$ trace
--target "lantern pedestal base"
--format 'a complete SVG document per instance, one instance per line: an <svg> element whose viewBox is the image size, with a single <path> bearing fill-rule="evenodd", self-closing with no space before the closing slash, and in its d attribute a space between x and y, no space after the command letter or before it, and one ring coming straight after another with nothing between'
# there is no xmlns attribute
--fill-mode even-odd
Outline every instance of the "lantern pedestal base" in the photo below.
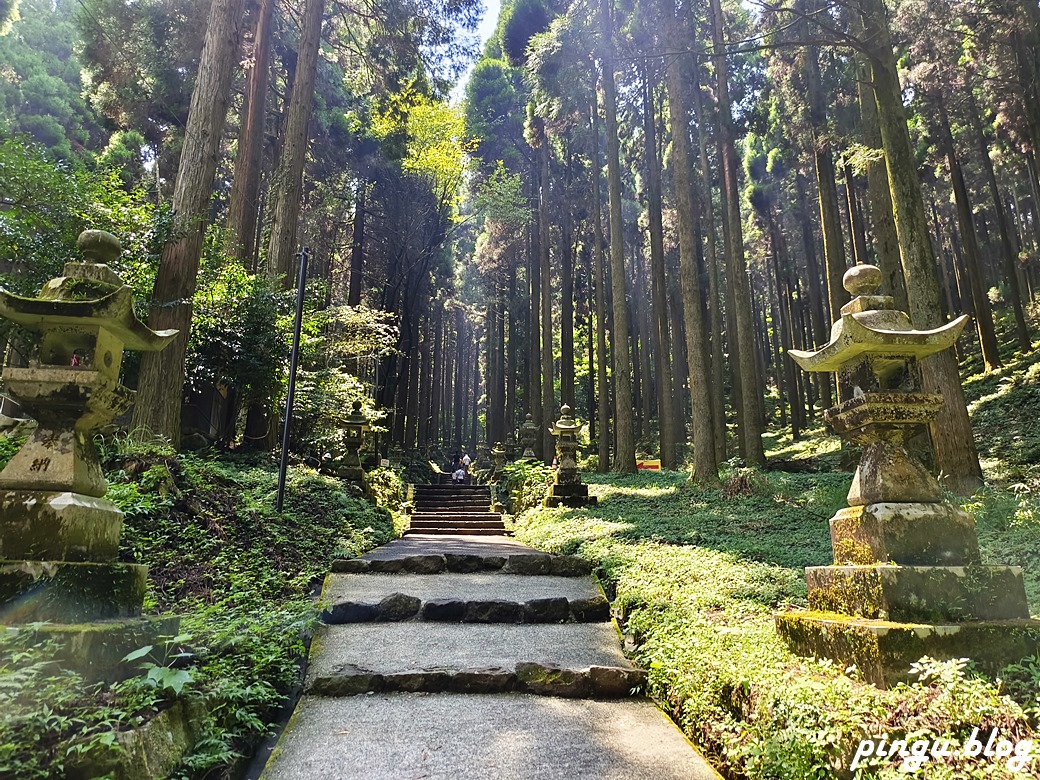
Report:
<svg viewBox="0 0 1040 780"><path fill-rule="evenodd" d="M562 506L573 508L579 508L597 504L597 497L588 495L588 485L580 484L554 484L544 502L544 506L551 508Z"/></svg>
<svg viewBox="0 0 1040 780"><path fill-rule="evenodd" d="M1040 620L993 620L946 624L901 623L854 617L834 613L805 611L779 614L775 618L776 629L791 649L799 655L830 659L845 666L855 665L866 681L883 688L913 679L910 666L925 656L940 660L967 657L983 672L995 674L1008 665L1040 651Z"/></svg>

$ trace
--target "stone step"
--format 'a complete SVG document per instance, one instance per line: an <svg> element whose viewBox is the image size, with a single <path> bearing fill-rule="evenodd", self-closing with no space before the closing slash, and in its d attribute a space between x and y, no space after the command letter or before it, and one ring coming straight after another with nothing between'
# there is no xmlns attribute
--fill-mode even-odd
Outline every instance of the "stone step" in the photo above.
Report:
<svg viewBox="0 0 1040 780"><path fill-rule="evenodd" d="M496 531L500 533L505 533L504 524L500 521L482 521L446 523L439 521L430 521L419 520L411 522L410 530L421 534L426 529L442 529L447 528L454 529L456 533L461 532L471 533L475 531Z"/></svg>
<svg viewBox="0 0 1040 780"><path fill-rule="evenodd" d="M602 622L610 619L609 605L599 585L590 579L537 575L515 578L486 573L422 575L416 574L330 574L325 581L322 598L327 605L322 619L328 624L416 620L428 622L479 623L531 623Z"/></svg>
<svg viewBox="0 0 1040 780"><path fill-rule="evenodd" d="M449 513L453 512L474 513L485 513L490 511L490 507L489 503L482 501L468 501L466 502L451 503L441 502L421 502L414 505L413 512L438 513Z"/></svg>
<svg viewBox="0 0 1040 780"><path fill-rule="evenodd" d="M563 555L552 556L534 551L506 538L500 541L471 540L463 535L453 539L438 538L433 541L434 549L447 546L447 551L432 553L420 534L416 534L409 539L399 539L363 557L333 560L332 568L333 573L410 573L417 574L498 572L515 575L550 575L568 577L588 576L592 571L591 563L577 556Z"/></svg>
<svg viewBox="0 0 1040 780"><path fill-rule="evenodd" d="M491 532L504 535L507 531L501 523L477 523L459 524L421 523L413 523L409 530L415 533L435 533L439 531L444 531L454 533L465 532L471 534L478 532Z"/></svg>
<svg viewBox="0 0 1040 780"><path fill-rule="evenodd" d="M403 532L405 536L409 536L418 534L425 535L435 535L456 536L461 534L477 536L505 536L511 533L500 529L485 529L465 527L460 527L456 525L448 526L433 526L416 529L407 529Z"/></svg>
<svg viewBox="0 0 1040 780"><path fill-rule="evenodd" d="M411 516L413 523L417 518L425 521L450 522L501 522L502 518L502 514L484 511L480 512L436 512L425 511L421 512L413 512Z"/></svg>
<svg viewBox="0 0 1040 780"><path fill-rule="evenodd" d="M429 778L433 780L500 780L510 778L528 780L720 780L718 776L663 713L649 701L628 699L609 701L565 699L513 694L471 696L446 694L376 694L345 699L304 695L260 780L399 780L403 778Z"/></svg>
<svg viewBox="0 0 1040 780"><path fill-rule="evenodd" d="M487 507L491 502L487 496L461 496L439 497L421 496L415 499L416 506L483 506Z"/></svg>
<svg viewBox="0 0 1040 780"><path fill-rule="evenodd" d="M612 698L628 697L645 683L645 671L635 668L621 653L618 633L612 623L591 623L575 625L525 625L371 623L324 626L315 637L305 690L314 695L337 696L375 692L408 691L471 693L499 693L515 691L552 696Z"/></svg>

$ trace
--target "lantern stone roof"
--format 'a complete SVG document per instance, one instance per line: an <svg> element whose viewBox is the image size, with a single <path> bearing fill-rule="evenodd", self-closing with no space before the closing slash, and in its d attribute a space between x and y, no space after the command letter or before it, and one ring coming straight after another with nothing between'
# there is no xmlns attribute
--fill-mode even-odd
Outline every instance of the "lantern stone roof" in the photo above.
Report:
<svg viewBox="0 0 1040 780"><path fill-rule="evenodd" d="M858 358L868 355L891 355L919 359L942 351L953 345L968 321L968 317L963 315L944 325L930 330L915 330L905 312L893 309L893 298L875 294L881 283L881 271L874 266L860 265L847 271L843 280L846 289L857 297L841 308L841 316L832 326L829 343L817 351L788 350L791 356L805 371L824 372L836 372Z"/></svg>
<svg viewBox="0 0 1040 780"><path fill-rule="evenodd" d="M43 332L59 328L95 332L102 328L114 334L128 348L135 351L160 351L178 334L177 330L154 331L138 319L133 309L133 292L108 265L97 261L101 259L114 259L120 251L118 239L103 231L85 231L77 242L85 257L85 262L67 262L62 276L48 281L36 298L23 297L0 289L0 316L34 331Z"/></svg>

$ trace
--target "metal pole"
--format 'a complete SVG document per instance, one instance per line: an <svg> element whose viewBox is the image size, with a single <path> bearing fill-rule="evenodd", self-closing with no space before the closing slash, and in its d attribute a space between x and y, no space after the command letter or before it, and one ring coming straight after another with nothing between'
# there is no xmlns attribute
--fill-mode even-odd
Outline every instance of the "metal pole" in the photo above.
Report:
<svg viewBox="0 0 1040 780"><path fill-rule="evenodd" d="M309 248L304 246L298 256L300 261L297 288L297 301L292 352L291 356L288 388L285 407L276 506L276 510L281 512L283 507L288 456L289 439L294 400L297 369L298 365L308 261L309 257Z"/></svg>

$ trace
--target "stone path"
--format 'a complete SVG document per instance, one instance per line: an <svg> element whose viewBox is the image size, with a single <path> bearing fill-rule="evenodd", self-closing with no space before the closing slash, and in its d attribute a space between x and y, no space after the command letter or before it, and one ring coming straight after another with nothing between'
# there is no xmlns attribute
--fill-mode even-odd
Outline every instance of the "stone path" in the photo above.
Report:
<svg viewBox="0 0 1040 780"><path fill-rule="evenodd" d="M409 535L357 559L338 561L324 587L325 624L313 641L304 694L261 780L386 780L404 778L555 780L717 780L718 776L663 713L645 698L631 696L646 677L623 656L608 604L585 561L569 556L549 556L502 536Z"/></svg>

